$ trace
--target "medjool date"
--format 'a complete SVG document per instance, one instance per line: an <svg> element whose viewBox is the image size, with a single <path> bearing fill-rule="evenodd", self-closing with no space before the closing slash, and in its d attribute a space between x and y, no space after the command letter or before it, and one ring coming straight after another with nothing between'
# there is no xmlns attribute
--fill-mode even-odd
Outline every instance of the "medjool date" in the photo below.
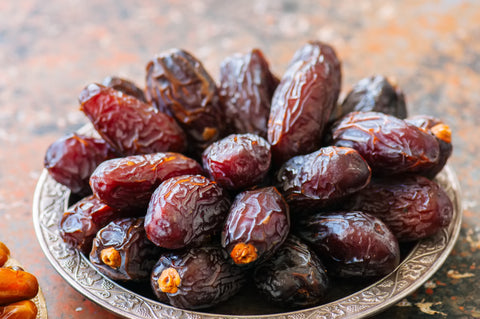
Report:
<svg viewBox="0 0 480 319"><path fill-rule="evenodd" d="M126 94L134 97L141 101L146 103L145 95L143 90L138 87L135 83L129 80L115 76L109 76L102 81L102 85L109 87L122 92Z"/></svg>
<svg viewBox="0 0 480 319"><path fill-rule="evenodd" d="M34 275L30 273L23 270L8 268L0 268L0 305L11 303L27 299L31 299L37 295L39 287L37 279Z"/></svg>
<svg viewBox="0 0 480 319"><path fill-rule="evenodd" d="M151 285L155 294L160 301L168 303L173 306L185 309L197 309L206 308L221 303L236 294L246 281L244 271L229 262L226 254L221 248L212 246L194 248L184 251L167 253L161 256L154 268L151 275Z"/></svg>
<svg viewBox="0 0 480 319"><path fill-rule="evenodd" d="M97 233L93 241L93 246L89 258L93 265L102 273L114 280L121 281L137 281L148 280L152 269L162 250L150 242L146 236L144 226L144 218L139 218L131 217L117 219L111 222Z"/></svg>
<svg viewBox="0 0 480 319"><path fill-rule="evenodd" d="M97 166L104 161L117 156L112 147L102 139L73 133L60 138L49 146L46 152L44 160L44 166L52 177L59 183L65 185L74 193L84 196L92 192L89 185L89 180L90 176Z"/></svg>
<svg viewBox="0 0 480 319"><path fill-rule="evenodd" d="M296 156L287 161L277 173L277 186L279 190L284 196L287 202L291 205L292 209L308 210L329 205L334 203L340 199L365 187L370 181L371 175L371 171L369 166L356 150L349 148L330 146L309 154Z"/></svg>
<svg viewBox="0 0 480 319"><path fill-rule="evenodd" d="M304 308L314 306L319 304L324 300L328 290L329 284L329 279L327 275L323 264L314 251L294 235L290 235L274 255L266 261L257 266L254 273L254 282L256 287L262 295L266 296L269 300L283 307L298 308Z"/></svg>
<svg viewBox="0 0 480 319"><path fill-rule="evenodd" d="M325 126L337 101L341 84L341 70L340 63L333 48L322 42L310 42L297 51L290 65L287 69L273 95L268 124L268 140L272 146L273 161L277 167L293 156L309 153L319 149Z"/></svg>
<svg viewBox="0 0 480 319"><path fill-rule="evenodd" d="M275 187L267 187L243 192L237 195L231 207L227 218L225 222L221 240L223 246L227 251L234 262L239 265L249 265L260 262L271 256L280 246L286 238L290 230L289 209L287 204Z"/></svg>
<svg viewBox="0 0 480 319"><path fill-rule="evenodd" d="M219 95L221 103L225 110L226 120L233 132L240 134L245 133L253 133L265 138L267 137L267 125L273 93L279 82L279 81L270 71L268 63L263 54L259 49L254 49L244 55L236 54L225 59L222 63L220 69L220 76Z"/></svg>
<svg viewBox="0 0 480 319"><path fill-rule="evenodd" d="M169 178L175 176L189 174L202 174L203 170L198 162L181 154L172 152L166 152L164 153L156 153L141 155L134 155L121 158L113 159L103 162L92 174L90 180L90 184L94 194L99 198L110 206L119 209L142 208L146 208L150 200L151 196L160 183Z"/></svg>
<svg viewBox="0 0 480 319"><path fill-rule="evenodd" d="M440 155L436 165L433 166L425 175L431 178L435 177L443 168L451 155L453 150L453 146L451 140L451 135L452 135L450 127L441 120L437 118L431 116L425 115L415 115L417 116L410 117L406 119L407 122L427 131L431 134L435 136L439 144L440 150Z"/></svg>
<svg viewBox="0 0 480 319"><path fill-rule="evenodd" d="M338 212L327 214L320 212L308 216L298 221L295 227L296 234L310 244L325 264L329 275L344 277L362 276L371 277L376 277L388 274L398 266L400 259L400 253L398 241L388 227L378 218L359 211L349 211L347 212Z"/></svg>
<svg viewBox="0 0 480 319"><path fill-rule="evenodd" d="M407 116L407 111L404 94L397 86L391 84L387 78L381 75L375 75L360 80L347 95L342 104L333 111L335 119L339 119L348 113L358 111L367 112L371 111L389 114L401 119L405 119Z"/></svg>
<svg viewBox="0 0 480 319"><path fill-rule="evenodd" d="M400 242L413 241L421 239L433 235L443 228L448 227L453 215L453 205L447 194L437 183L422 176L404 176L393 179L387 178L375 179L364 189L353 196L353 205L350 209L358 209L375 216L382 220L391 230Z"/></svg>
<svg viewBox="0 0 480 319"><path fill-rule="evenodd" d="M147 100L151 101L157 109L173 116L188 135L190 151L196 154L200 154L212 142L224 136L225 126L225 119L223 111L219 102L217 86L212 78L207 72L200 61L185 50L173 49L156 56L147 64L146 69Z"/></svg>
<svg viewBox="0 0 480 319"><path fill-rule="evenodd" d="M407 173L425 174L437 163L440 155L439 144L435 137L419 128L393 116L378 112L351 112L334 125L332 136L334 145L355 148L368 163L374 175L389 175Z"/></svg>
<svg viewBox="0 0 480 319"><path fill-rule="evenodd" d="M207 243L213 235L220 232L230 206L230 200L224 190L217 183L199 175L185 175L170 178L161 184L155 191L150 201L145 219L145 227L148 238L157 245L164 248L173 249L182 248L188 246L196 246Z"/></svg>
<svg viewBox="0 0 480 319"><path fill-rule="evenodd" d="M29 300L20 301L5 305L0 307L0 318L5 319L34 319L37 317L38 309L36 305L33 301Z"/></svg>
<svg viewBox="0 0 480 319"><path fill-rule="evenodd" d="M81 109L90 120L98 133L118 152L123 155L145 154L164 151L181 152L186 149L186 139L184 133L173 118L164 113L157 111L154 107L120 91L97 84L89 84L81 93L79 97Z"/></svg>
<svg viewBox="0 0 480 319"><path fill-rule="evenodd" d="M233 134L211 144L204 152L202 158L204 167L210 177L220 185L228 189L239 190L254 186L262 181L270 169L271 155L270 146L266 140L259 136L254 134Z"/></svg>

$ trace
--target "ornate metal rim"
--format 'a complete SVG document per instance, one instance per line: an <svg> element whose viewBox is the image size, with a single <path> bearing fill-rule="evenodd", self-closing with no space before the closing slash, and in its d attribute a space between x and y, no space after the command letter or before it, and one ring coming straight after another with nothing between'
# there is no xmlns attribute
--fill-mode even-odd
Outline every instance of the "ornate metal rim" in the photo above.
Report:
<svg viewBox="0 0 480 319"><path fill-rule="evenodd" d="M412 293L424 283L437 271L447 258L457 240L461 227L462 216L461 191L459 182L453 170L447 165L437 178L452 200L454 207L454 216L450 226L433 237L418 242L409 254L393 272L371 285L344 298L312 308L292 312L268 315L250 315L246 316L215 314L189 311L176 308L144 297L125 288L105 277L94 268L86 257L63 242L59 234L58 224L62 213L66 209L70 192L66 187L55 182L45 169L41 174L35 190L33 204L33 219L38 240L48 260L60 275L75 289L89 299L115 314L126 318L143 319L182 318L195 319L258 318L280 319L361 318L369 316L385 309Z"/></svg>

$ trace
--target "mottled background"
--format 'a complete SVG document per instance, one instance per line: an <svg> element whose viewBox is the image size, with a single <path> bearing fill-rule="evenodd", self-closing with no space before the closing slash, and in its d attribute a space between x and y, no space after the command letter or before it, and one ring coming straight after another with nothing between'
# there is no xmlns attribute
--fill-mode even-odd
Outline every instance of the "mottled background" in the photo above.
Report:
<svg viewBox="0 0 480 319"><path fill-rule="evenodd" d="M72 0L1 0L0 5L0 163L0 239L10 247L14 256L23 262L27 269L38 275L46 297L51 318L110 318L114 317L82 297L66 284L47 262L36 240L31 217L32 197L36 181L42 169L44 153L48 145L65 133L74 131L87 122L78 108L77 96L85 85L111 75L127 77L143 86L145 65L155 53L174 47L187 49L200 59L214 77L218 78L219 64L227 55L257 47L263 50L275 72L281 75L295 50L308 40L317 39L332 43L343 61L343 95L358 79L377 73L394 77L406 94L410 114L427 113L444 119L453 129L454 154L449 163L456 171L463 187L464 201L464 221L460 238L450 257L437 274L415 293L382 315L401 318L422 317L480 318L480 205L480 162L478 150L480 146L480 131L477 126L480 115L480 2L453 0L434 1L334 0L269 0L259 1L185 0L156 1L150 0L100 0L96 1Z"/></svg>

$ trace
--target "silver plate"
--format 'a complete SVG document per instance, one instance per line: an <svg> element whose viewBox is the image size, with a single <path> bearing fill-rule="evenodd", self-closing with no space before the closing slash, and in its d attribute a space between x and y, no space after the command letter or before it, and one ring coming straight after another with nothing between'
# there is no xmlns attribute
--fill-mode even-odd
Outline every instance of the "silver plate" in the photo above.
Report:
<svg viewBox="0 0 480 319"><path fill-rule="evenodd" d="M266 308L262 308L262 304L247 306L249 302L244 299L234 301L217 309L213 309L213 313L187 311L166 305L132 291L107 278L98 272L84 255L64 243L59 234L59 221L68 204L70 193L68 189L54 181L45 170L41 174L34 194L33 217L36 233L41 246L49 261L58 272L70 285L87 298L115 314L126 318L143 319L179 318L196 319L247 318L294 319L363 318L388 308L412 293L430 278L444 262L453 248L461 228L462 211L460 187L455 172L447 165L436 179L439 184L446 190L454 205L454 215L450 226L432 237L418 242L393 272L374 283L349 295L319 306L298 311L269 314L265 314Z"/></svg>

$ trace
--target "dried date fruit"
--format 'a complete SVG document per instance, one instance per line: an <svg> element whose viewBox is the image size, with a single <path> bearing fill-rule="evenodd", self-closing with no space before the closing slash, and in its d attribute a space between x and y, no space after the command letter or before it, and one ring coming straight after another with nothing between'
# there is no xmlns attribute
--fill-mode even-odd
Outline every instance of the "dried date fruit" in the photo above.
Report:
<svg viewBox="0 0 480 319"><path fill-rule="evenodd" d="M243 192L237 195L230 208L222 233L221 242L233 261L239 265L249 265L256 264L269 258L280 246L284 241L289 233L290 227L289 208L282 196L275 187L267 187Z"/></svg>
<svg viewBox="0 0 480 319"><path fill-rule="evenodd" d="M315 152L305 155L296 156L287 161L280 169L277 173L277 187L284 196L286 200L293 209L306 210L323 207L333 204L343 198L365 187L370 182L371 176L371 171L369 166L359 153L355 150L351 148L331 146L324 147Z"/></svg>
<svg viewBox="0 0 480 319"><path fill-rule="evenodd" d="M68 208L63 214L59 226L59 231L62 239L73 247L77 248L83 253L87 255L90 253L93 240L99 230L118 217L126 216L127 214L111 207L107 205L95 196L91 195L83 198ZM132 215L139 215L142 211L137 212L128 212Z"/></svg>
<svg viewBox="0 0 480 319"><path fill-rule="evenodd" d="M230 206L230 200L221 186L203 176L197 175L185 175L171 178L160 184L152 196L145 219L145 227L148 238L157 245L164 248L173 249L181 248L192 245L201 245L208 241L215 233L219 233Z"/></svg>
<svg viewBox="0 0 480 319"><path fill-rule="evenodd" d="M100 272L112 279L118 281L139 281L148 280L152 269L158 259L161 249L149 241L146 235L144 227L144 218L129 217L117 219L111 222L97 233L93 241L92 249L89 256L91 262Z"/></svg>
<svg viewBox="0 0 480 319"><path fill-rule="evenodd" d="M10 252L7 246L2 242L0 242L0 267L4 265L8 259L10 255Z"/></svg>
<svg viewBox="0 0 480 319"><path fill-rule="evenodd" d="M268 172L270 167L271 159L271 152L269 143L264 139L257 135L248 133L246 134L233 134L211 144L204 152L202 157L203 165L210 177L220 185L228 189L235 190L239 190L254 186L262 181Z"/></svg>
<svg viewBox="0 0 480 319"><path fill-rule="evenodd" d="M31 299L37 295L39 287L37 279L34 275L28 272L21 270L17 270L9 268L0 268L0 305L11 303L27 299Z"/></svg>
<svg viewBox="0 0 480 319"><path fill-rule="evenodd" d="M200 61L185 50L173 49L156 56L147 64L146 71L147 99L161 111L173 116L184 130L189 138L190 153L199 154L211 143L224 135L225 127L224 113L219 102L217 86L212 78L207 72Z"/></svg>
<svg viewBox="0 0 480 319"><path fill-rule="evenodd" d="M441 120L437 118L431 116L425 115L416 115L406 119L407 122L413 125L425 130L431 134L435 136L439 144L440 150L440 154L439 158L437 162L425 175L430 178L435 177L443 168L451 155L453 150L453 146L451 141L451 137L452 133L450 127Z"/></svg>
<svg viewBox="0 0 480 319"><path fill-rule="evenodd" d="M295 227L296 234L310 244L325 264L329 275L344 277L356 277L360 276L371 277L376 277L388 274L398 266L400 259L400 253L398 240L386 225L378 218L359 211L349 211L347 212L337 212L329 214L318 212L298 221Z"/></svg>
<svg viewBox="0 0 480 319"><path fill-rule="evenodd" d="M44 166L52 177L59 183L66 186L74 193L84 196L91 193L89 182L90 175L100 163L106 160L117 156L112 147L102 139L73 133L60 138L49 146L46 152L44 160Z"/></svg>
<svg viewBox="0 0 480 319"><path fill-rule="evenodd" d="M435 182L425 177L416 175L398 177L394 179L388 178L375 179L364 189L353 196L352 203L352 209L358 209L375 216L382 220L391 230L400 242L414 241L434 235L440 230L448 226L453 216L453 205L450 199L443 189Z"/></svg>
<svg viewBox="0 0 480 319"><path fill-rule="evenodd" d="M401 119L405 119L407 116L407 111L404 94L395 84L391 84L387 78L381 75L375 75L360 80L347 95L342 104L338 104L336 108L332 113L334 120L339 119L348 113L358 111L367 112L371 111L389 114Z"/></svg>
<svg viewBox="0 0 480 319"><path fill-rule="evenodd" d="M243 55L237 54L226 58L222 63L220 69L220 76L219 95L221 103L225 110L225 114L228 125L234 132L239 134L248 133L256 134L264 138L267 138L267 125L273 93L280 80L270 72L269 65L261 50L257 49L253 49L248 53Z"/></svg>
<svg viewBox="0 0 480 319"><path fill-rule="evenodd" d="M154 107L120 91L97 84L89 84L81 93L79 97L81 109L90 120L98 133L113 147L122 155L133 155L167 151L182 152L186 149L186 138L184 133L172 117L164 113L157 111Z"/></svg>
<svg viewBox="0 0 480 319"><path fill-rule="evenodd" d="M296 308L302 308L311 307L317 305L323 301L328 291L329 281L324 265L313 250L312 250L296 236L290 235L279 249L271 258L257 266L254 273L254 283L259 292L269 300L283 307Z"/></svg>
<svg viewBox="0 0 480 319"><path fill-rule="evenodd" d="M134 97L141 101L146 103L145 95L143 90L138 87L135 83L129 80L116 76L109 76L102 81L102 85L109 87L122 92L126 94Z"/></svg>
<svg viewBox="0 0 480 319"><path fill-rule="evenodd" d="M425 174L437 163L440 155L439 144L435 137L419 128L393 116L378 112L351 112L334 125L332 135L334 145L355 148L368 163L372 170L373 175L389 175L407 173Z"/></svg>
<svg viewBox="0 0 480 319"><path fill-rule="evenodd" d="M110 206L118 209L141 208L146 208L150 200L151 196L160 183L169 178L175 176L189 174L202 174L203 170L198 162L181 154L172 152L165 152L163 153L155 153L143 155L134 155L121 158L113 159L103 162L92 174L90 180L90 184L94 194L99 198Z"/></svg>
<svg viewBox="0 0 480 319"><path fill-rule="evenodd" d="M38 309L36 305L33 301L29 300L20 301L5 305L0 307L0 319L34 319L37 317Z"/></svg>
<svg viewBox="0 0 480 319"><path fill-rule="evenodd" d="M322 42L310 42L297 51L290 65L282 78L273 95L268 124L268 140L272 146L272 154L275 165L279 166L291 157L312 152L319 149L325 126L337 101L341 84L341 68L340 63L333 48Z"/></svg>
<svg viewBox="0 0 480 319"><path fill-rule="evenodd" d="M238 267L232 264L228 261L226 253L220 248L215 246L205 246L191 249L184 251L167 253L161 256L154 268L151 275L151 285L155 294L160 301L168 303L175 307L192 310L206 308L221 303L236 294L246 281L244 272Z"/></svg>

